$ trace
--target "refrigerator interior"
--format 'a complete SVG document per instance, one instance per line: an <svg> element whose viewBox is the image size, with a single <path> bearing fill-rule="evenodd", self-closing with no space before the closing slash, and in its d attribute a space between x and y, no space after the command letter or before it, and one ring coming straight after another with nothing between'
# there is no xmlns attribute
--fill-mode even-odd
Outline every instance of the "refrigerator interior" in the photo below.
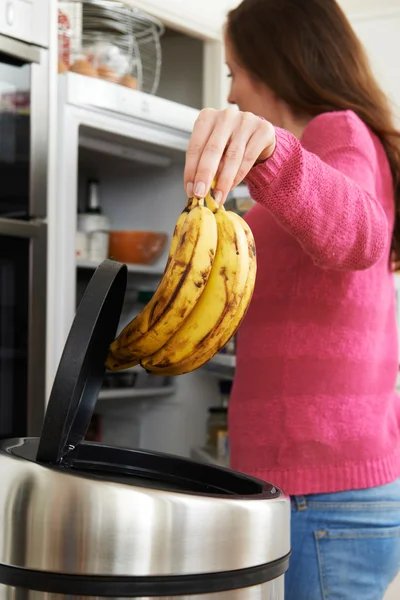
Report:
<svg viewBox="0 0 400 600"><path fill-rule="evenodd" d="M85 206L87 179L97 179L99 183L101 209L110 221L111 229L149 230L166 232L169 238L163 255L145 272L130 271L125 303L120 323L120 329L139 311L136 301L138 290L155 290L164 268L171 236L177 219L186 202L183 186L184 151L154 145L81 126L79 132L78 184L77 203L81 210ZM146 389L130 391L114 387L103 389L98 400L96 412L101 415L101 438L102 442L129 447L139 447L189 456L193 447L204 446L208 407L220 404L218 379L201 368L194 373L159 383L151 381ZM204 41L167 28L162 40L162 65L160 82L156 96L200 110L203 104L203 65ZM77 301L78 303L94 269L77 266ZM132 369L136 378L143 377L144 371L139 367Z"/></svg>
<svg viewBox="0 0 400 600"><path fill-rule="evenodd" d="M78 174L78 203L82 208L85 203L86 186L89 179L97 179L99 183L101 209L110 220L111 229L149 230L166 232L169 237L164 253L147 271L129 273L126 299L120 323L120 328L131 320L138 312L136 300L138 290L150 291L156 288L165 264L170 240L177 219L186 202L183 185L184 152L136 143L133 148L153 164L124 158L100 151L80 147ZM194 373L171 379L164 385L163 378L155 377L141 390L133 387L133 392L113 386L109 389L103 389L100 395L96 412L101 415L101 439L105 443L130 447L138 447L188 456L194 446L203 446L206 434L206 424L208 407L219 403L218 380L201 369ZM80 298L94 269L77 266L77 303ZM134 368L137 377L146 375L142 368ZM87 129L81 128L83 137L88 135ZM114 136L113 143L117 148L118 144Z"/></svg>

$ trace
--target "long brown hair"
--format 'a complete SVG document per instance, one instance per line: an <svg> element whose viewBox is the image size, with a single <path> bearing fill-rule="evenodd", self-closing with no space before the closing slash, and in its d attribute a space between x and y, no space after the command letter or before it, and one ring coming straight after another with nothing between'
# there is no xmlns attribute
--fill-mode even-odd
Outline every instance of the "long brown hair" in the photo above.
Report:
<svg viewBox="0 0 400 600"><path fill-rule="evenodd" d="M297 114L315 116L321 113L338 110L353 110L381 141L388 158L393 178L395 202L395 222L391 246L391 260L397 270L400 266L400 133L395 129L389 101L374 78L364 49L343 12L335 0L244 0L238 7L229 13L226 32L238 60L245 69L259 80L263 82Z"/></svg>

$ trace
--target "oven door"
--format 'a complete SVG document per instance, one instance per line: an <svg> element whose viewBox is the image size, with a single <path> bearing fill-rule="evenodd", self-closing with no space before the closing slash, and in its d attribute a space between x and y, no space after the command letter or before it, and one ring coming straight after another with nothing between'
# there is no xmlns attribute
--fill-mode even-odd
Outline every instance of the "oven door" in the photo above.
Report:
<svg viewBox="0 0 400 600"><path fill-rule="evenodd" d="M47 200L48 116L48 51L41 48L0 35L0 438L19 436L35 436L40 434L45 408L45 384L47 257L47 229L46 224Z"/></svg>
<svg viewBox="0 0 400 600"><path fill-rule="evenodd" d="M45 407L45 343L46 319L46 224L39 220L27 222L0 218L0 438L40 435Z"/></svg>

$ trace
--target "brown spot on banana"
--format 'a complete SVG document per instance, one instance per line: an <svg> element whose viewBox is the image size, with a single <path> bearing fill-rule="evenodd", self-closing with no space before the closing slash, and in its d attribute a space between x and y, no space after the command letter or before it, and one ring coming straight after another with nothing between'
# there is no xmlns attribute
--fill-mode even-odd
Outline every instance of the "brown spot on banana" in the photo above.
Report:
<svg viewBox="0 0 400 600"><path fill-rule="evenodd" d="M234 240L233 240L235 247L236 251L236 255L239 255L240 254L239 249L237 236L236 233L234 236Z"/></svg>
<svg viewBox="0 0 400 600"><path fill-rule="evenodd" d="M153 305L151 309L151 311L149 317L149 325L151 326L153 322L154 316L154 315L156 308L159 304L159 300L156 300Z"/></svg>
<svg viewBox="0 0 400 600"><path fill-rule="evenodd" d="M175 261L176 266L183 268L187 268L186 267L187 262L186 264L184 261Z"/></svg>
<svg viewBox="0 0 400 600"><path fill-rule="evenodd" d="M201 232L200 228L196 234L196 239L193 245L192 253L190 258L182 275L169 300L165 305L152 324L152 326L159 322L165 315L170 308L173 303L178 295L192 268L193 257L195 252L196 248ZM180 263L181 266L185 266L184 263Z"/></svg>
<svg viewBox="0 0 400 600"><path fill-rule="evenodd" d="M191 265L192 261L190 260L187 265L171 296L164 306L163 309L151 325L153 326L161 320L165 315L175 300L179 293L189 274L191 270Z"/></svg>

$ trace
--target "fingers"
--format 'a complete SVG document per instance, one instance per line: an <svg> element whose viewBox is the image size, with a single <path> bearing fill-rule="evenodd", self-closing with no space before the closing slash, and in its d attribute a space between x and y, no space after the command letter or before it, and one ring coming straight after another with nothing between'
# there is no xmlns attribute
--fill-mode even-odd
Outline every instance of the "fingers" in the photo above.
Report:
<svg viewBox="0 0 400 600"><path fill-rule="evenodd" d="M256 159L252 161L253 155L248 152L249 142L253 137L260 121L250 113L241 113L241 117L239 126L232 136L226 148L224 156L218 173L217 182L214 192L214 196L217 202L221 204L225 202L227 195L234 185L236 180L242 180L253 165Z"/></svg>
<svg viewBox="0 0 400 600"><path fill-rule="evenodd" d="M275 147L275 129L269 122L260 119L251 113L240 112L233 108L220 111L206 109L201 111L193 130L186 157L184 178L185 188L188 196L204 197L209 190L216 173L217 182L214 192L215 199L220 203L224 202L230 190L243 180L249 171L260 158L264 160L271 155Z"/></svg>
<svg viewBox="0 0 400 600"><path fill-rule="evenodd" d="M275 148L276 140L274 127L269 123L263 120L258 126L251 137L248 141L246 149L243 156L243 159L238 169L232 185L230 189L234 188L237 185L244 179L252 167L258 162L262 162L271 156ZM270 141L266 147L266 140Z"/></svg>
<svg viewBox="0 0 400 600"><path fill-rule="evenodd" d="M191 191L191 185L193 182L193 193L198 197L204 197L210 188L213 179L223 155L226 147L240 119L240 114L238 110L234 108L229 108L223 111L201 111L199 119L195 126L189 146L184 178L187 189L187 191ZM212 121L212 132L205 139Z"/></svg>
<svg viewBox="0 0 400 600"><path fill-rule="evenodd" d="M205 146L210 136L214 129L215 123L218 115L218 111L211 109L203 109L200 113L195 123L186 154L186 157L184 173L184 186L188 197L192 197L194 194L193 190L198 164L202 155Z"/></svg>

